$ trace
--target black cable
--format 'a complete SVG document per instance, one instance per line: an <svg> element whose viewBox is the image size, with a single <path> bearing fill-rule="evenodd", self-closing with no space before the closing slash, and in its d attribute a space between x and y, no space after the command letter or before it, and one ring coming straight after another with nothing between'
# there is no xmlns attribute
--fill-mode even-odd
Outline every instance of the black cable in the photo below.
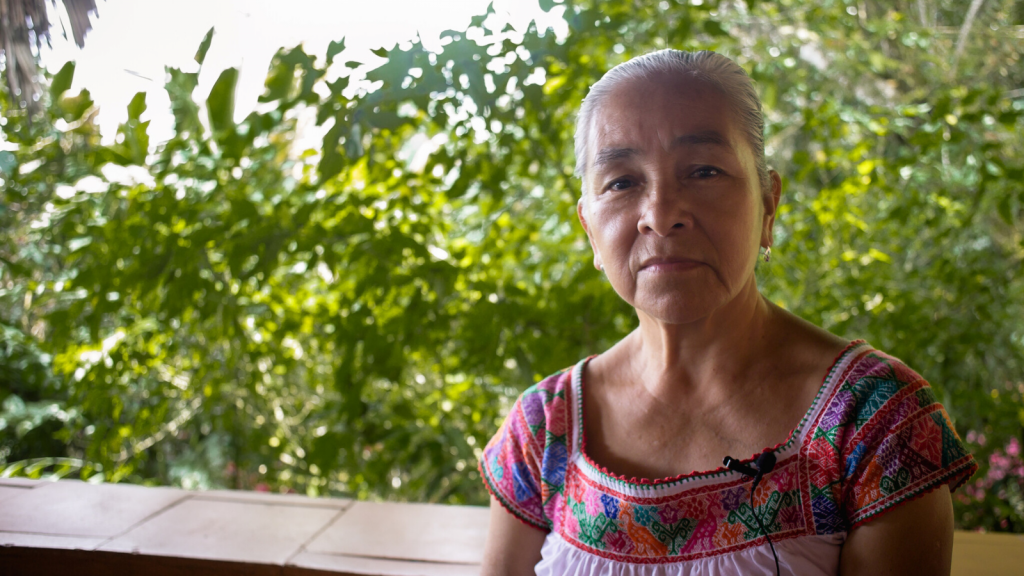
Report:
<svg viewBox="0 0 1024 576"><path fill-rule="evenodd" d="M754 517L760 531L764 534L772 552L776 569L776 576L781 576L778 556L773 543L754 505L754 495L764 475L774 469L777 461L776 457L772 451L767 449L754 460L755 468L727 456L723 459L723 465L729 469L754 479L750 492L750 502L751 512Z"/></svg>
<svg viewBox="0 0 1024 576"><path fill-rule="evenodd" d="M778 557L772 541L760 518L754 505L754 494L762 478L760 471L754 479L750 494L750 504L752 513L758 525L758 526L768 542L774 558L776 570L776 576L781 576Z"/></svg>

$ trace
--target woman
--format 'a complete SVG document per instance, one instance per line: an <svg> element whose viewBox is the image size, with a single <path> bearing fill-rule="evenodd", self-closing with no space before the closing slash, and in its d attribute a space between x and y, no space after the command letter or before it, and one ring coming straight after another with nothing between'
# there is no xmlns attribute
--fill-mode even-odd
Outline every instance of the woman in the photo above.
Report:
<svg viewBox="0 0 1024 576"><path fill-rule="evenodd" d="M899 361L859 341L847 342L772 304L758 292L754 272L757 258L769 259L782 179L765 165L761 106L749 77L734 62L716 53L666 50L638 57L613 69L593 87L582 106L577 125L577 172L584 186L577 213L593 248L595 267L603 270L615 291L636 309L640 326L613 347L526 390L484 452L480 468L493 497L483 574L799 574L949 574L953 521L950 492L977 470L927 383ZM726 455L752 456L729 469L721 465Z"/></svg>

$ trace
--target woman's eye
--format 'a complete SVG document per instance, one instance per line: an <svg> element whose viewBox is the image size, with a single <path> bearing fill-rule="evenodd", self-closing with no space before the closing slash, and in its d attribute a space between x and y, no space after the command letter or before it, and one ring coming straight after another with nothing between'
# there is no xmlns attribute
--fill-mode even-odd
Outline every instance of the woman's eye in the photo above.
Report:
<svg viewBox="0 0 1024 576"><path fill-rule="evenodd" d="M720 171L716 168L708 166L703 166L694 171L693 175L699 178L708 178L716 176L720 174Z"/></svg>
<svg viewBox="0 0 1024 576"><path fill-rule="evenodd" d="M634 184L632 180L624 178L623 179L613 180L608 186L608 190L624 190L630 187Z"/></svg>

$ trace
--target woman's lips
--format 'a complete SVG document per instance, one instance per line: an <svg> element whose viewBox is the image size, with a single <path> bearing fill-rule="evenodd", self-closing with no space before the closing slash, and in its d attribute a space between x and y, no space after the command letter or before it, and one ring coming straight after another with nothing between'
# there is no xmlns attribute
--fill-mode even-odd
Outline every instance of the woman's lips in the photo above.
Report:
<svg viewBox="0 0 1024 576"><path fill-rule="evenodd" d="M658 258L648 260L643 263L640 270L645 272L656 273L677 272L691 270L700 267L703 263L695 260L680 258Z"/></svg>

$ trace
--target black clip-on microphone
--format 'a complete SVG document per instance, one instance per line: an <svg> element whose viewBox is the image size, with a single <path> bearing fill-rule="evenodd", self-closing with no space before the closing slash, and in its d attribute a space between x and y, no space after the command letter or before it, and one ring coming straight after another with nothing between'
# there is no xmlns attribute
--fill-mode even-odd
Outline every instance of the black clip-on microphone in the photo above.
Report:
<svg viewBox="0 0 1024 576"><path fill-rule="evenodd" d="M724 457L723 465L728 469L753 478L753 482L750 492L750 504L752 513L760 529L770 546L775 562L777 576L781 576L778 557L771 539L760 518L753 503L754 494L764 475L772 471L777 461L775 454L770 450L765 450L754 461L756 469L729 456Z"/></svg>

